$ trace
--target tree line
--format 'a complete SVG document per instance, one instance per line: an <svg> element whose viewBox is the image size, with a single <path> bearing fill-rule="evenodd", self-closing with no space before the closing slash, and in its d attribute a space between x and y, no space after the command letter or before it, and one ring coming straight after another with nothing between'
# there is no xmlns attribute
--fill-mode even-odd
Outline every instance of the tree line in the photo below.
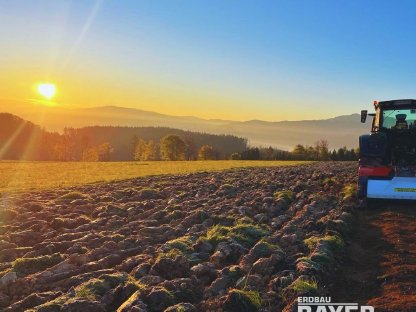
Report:
<svg viewBox="0 0 416 312"><path fill-rule="evenodd" d="M79 128L65 128L62 133L52 133L32 123L11 114L0 113L0 159L5 159L73 161L119 161L142 160L185 160L208 159L229 159L231 154L243 152L247 147L247 139L231 135L218 135L161 127L121 127L99 126Z"/></svg>
<svg viewBox="0 0 416 312"><path fill-rule="evenodd" d="M298 144L290 151L284 151L270 147L264 148L252 147L247 149L240 153L236 153L231 156L232 159L251 160L307 160L326 161L330 160L335 161L351 161L358 160L359 156L359 149L349 149L345 146L341 148L330 150L328 146L328 142L325 140L319 140L312 146Z"/></svg>
<svg viewBox="0 0 416 312"><path fill-rule="evenodd" d="M221 152L216 149L212 146L207 144L203 145L199 148L197 148L193 145L188 145L180 136L174 135L167 135L160 140L160 142L156 142L153 140L146 141L136 136L133 139L133 160L140 161L165 160L214 160L221 159Z"/></svg>
<svg viewBox="0 0 416 312"><path fill-rule="evenodd" d="M185 160L206 160L229 159L254 160L354 160L358 159L358 150L343 148L330 151L326 140L320 140L313 146L296 145L291 151L284 151L270 147L266 148L249 147L246 139L230 135L217 135L187 131L177 129L158 127L111 127L101 126L78 128L65 128L62 134L49 132L42 128L32 123L10 114L0 113L0 159L19 160L90 161L120 161Z"/></svg>

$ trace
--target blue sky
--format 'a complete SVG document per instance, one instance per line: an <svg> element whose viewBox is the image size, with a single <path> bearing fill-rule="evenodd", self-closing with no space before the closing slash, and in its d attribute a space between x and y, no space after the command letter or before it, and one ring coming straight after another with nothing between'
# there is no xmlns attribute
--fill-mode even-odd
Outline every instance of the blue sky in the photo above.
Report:
<svg viewBox="0 0 416 312"><path fill-rule="evenodd" d="M0 34L3 39L0 61L12 77L19 77L23 66L30 71L30 79L47 79L55 81L62 92L61 100L65 105L86 106L115 105L133 107L178 115L194 115L208 118L284 120L323 118L356 112L363 108L370 108L373 99L414 98L416 36L415 31L416 2L412 1L156 1L21 1L0 1ZM18 90L9 97L18 97ZM3 93L7 85L3 82Z"/></svg>

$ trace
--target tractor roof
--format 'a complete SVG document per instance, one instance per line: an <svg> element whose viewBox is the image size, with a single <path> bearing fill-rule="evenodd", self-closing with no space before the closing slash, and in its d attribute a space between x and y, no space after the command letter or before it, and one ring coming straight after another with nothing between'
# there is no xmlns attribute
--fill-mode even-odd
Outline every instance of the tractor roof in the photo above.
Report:
<svg viewBox="0 0 416 312"><path fill-rule="evenodd" d="M381 101L380 101L377 103L379 108L387 108L404 107L402 106L411 107L415 107L416 109L416 100L414 99L401 99L397 100Z"/></svg>

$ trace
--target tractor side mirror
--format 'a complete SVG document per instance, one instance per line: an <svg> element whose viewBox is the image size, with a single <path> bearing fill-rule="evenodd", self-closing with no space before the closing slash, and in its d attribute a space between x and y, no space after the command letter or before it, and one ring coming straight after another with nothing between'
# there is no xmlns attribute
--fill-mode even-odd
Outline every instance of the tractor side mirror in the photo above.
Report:
<svg viewBox="0 0 416 312"><path fill-rule="evenodd" d="M361 123L365 123L367 118L368 111L366 110L362 110L361 113Z"/></svg>

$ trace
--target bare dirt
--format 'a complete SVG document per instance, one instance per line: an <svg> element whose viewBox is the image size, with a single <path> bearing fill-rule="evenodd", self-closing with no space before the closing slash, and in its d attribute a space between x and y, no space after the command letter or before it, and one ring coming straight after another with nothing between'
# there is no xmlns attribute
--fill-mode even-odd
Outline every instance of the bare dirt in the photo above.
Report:
<svg viewBox="0 0 416 312"><path fill-rule="evenodd" d="M341 268L337 275L337 280L333 288L333 298L339 302L357 302L374 306L377 311L391 312L396 311L416 311L416 213L415 204L392 202L385 203L379 202L376 208L357 213L357 222L349 244L347 248L347 256L342 262Z"/></svg>
<svg viewBox="0 0 416 312"><path fill-rule="evenodd" d="M226 312L241 311L296 311L295 298L300 295L329 295L338 301L357 302L372 304L380 311L415 311L415 252L416 210L406 207L390 206L376 210L357 212L354 191L357 163L327 162L290 167L252 168L182 175L158 176L5 196L0 197L0 309L8 311L68 312L87 311L149 312L210 311Z"/></svg>

